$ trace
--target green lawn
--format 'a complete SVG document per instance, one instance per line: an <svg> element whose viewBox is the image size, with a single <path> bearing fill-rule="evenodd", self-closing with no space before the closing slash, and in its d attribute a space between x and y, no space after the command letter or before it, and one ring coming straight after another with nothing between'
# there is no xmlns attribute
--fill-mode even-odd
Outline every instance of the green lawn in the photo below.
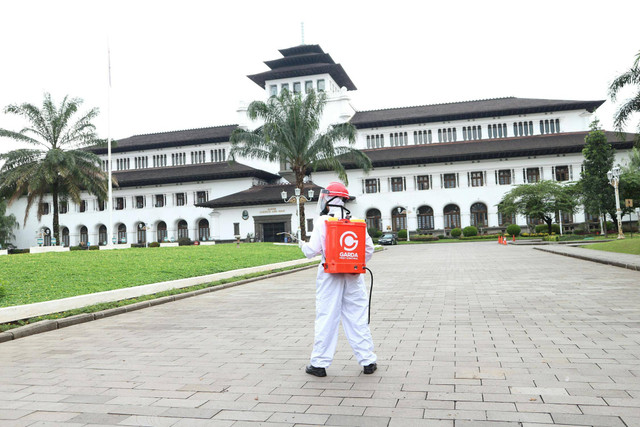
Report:
<svg viewBox="0 0 640 427"><path fill-rule="evenodd" d="M304 258L298 246L284 246L267 243L240 244L225 244L210 246L190 246L159 248L138 248L103 251L79 251L56 253L9 255L0 257L0 307L38 302L97 292L210 274L236 269Z"/></svg>
<svg viewBox="0 0 640 427"><path fill-rule="evenodd" d="M640 255L640 237L636 237L636 235L631 239L627 233L625 240L617 240L609 242L600 243L596 243L588 245L582 246L583 248L606 251L611 252L632 254L636 255ZM612 237L616 236L609 236Z"/></svg>

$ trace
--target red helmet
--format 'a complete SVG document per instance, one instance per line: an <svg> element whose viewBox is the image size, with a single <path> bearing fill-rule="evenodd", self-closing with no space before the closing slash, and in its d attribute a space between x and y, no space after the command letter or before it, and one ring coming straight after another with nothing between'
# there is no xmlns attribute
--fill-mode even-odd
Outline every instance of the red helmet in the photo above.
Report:
<svg viewBox="0 0 640 427"><path fill-rule="evenodd" d="M325 192L330 196L333 197L349 198L349 193L345 185L339 182L332 182L326 186L326 189L322 191Z"/></svg>

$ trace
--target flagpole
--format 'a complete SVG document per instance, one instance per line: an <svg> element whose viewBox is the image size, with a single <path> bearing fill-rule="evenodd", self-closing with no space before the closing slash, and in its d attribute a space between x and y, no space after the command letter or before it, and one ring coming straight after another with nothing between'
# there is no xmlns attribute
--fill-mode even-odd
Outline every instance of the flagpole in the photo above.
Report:
<svg viewBox="0 0 640 427"><path fill-rule="evenodd" d="M111 77L110 54L110 47L108 41L108 76L109 80L108 95L107 122L108 160L107 158L108 180L108 198L107 202L108 214L107 241L107 246L113 247L113 229L112 206L113 199L112 190L113 192L112 183L112 157L110 128L111 116Z"/></svg>

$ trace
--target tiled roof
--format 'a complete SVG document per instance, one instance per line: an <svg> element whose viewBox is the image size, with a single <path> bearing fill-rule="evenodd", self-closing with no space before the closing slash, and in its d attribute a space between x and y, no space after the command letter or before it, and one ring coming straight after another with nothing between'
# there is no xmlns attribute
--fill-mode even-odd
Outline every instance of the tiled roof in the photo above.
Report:
<svg viewBox="0 0 640 427"><path fill-rule="evenodd" d="M277 204L284 203L280 193L286 190L289 197L294 194L295 184L278 184L276 185L256 185L246 190L200 204L196 205L200 207L219 208L254 205L258 205ZM306 183L302 195L306 195L309 189L313 189L315 193L314 200L316 200L322 188L312 183Z"/></svg>
<svg viewBox="0 0 640 427"><path fill-rule="evenodd" d="M514 138L495 139L475 141L462 141L446 143L440 143L362 150L371 160L374 168L402 165L410 165L488 159L521 157L526 156L573 153L582 152L588 132L573 132L575 133L554 134ZM608 140L615 148L630 148L634 145L635 134L624 134L624 140L620 140L617 133L611 132L605 132ZM345 162L344 167L350 169L355 169L356 165Z"/></svg>
<svg viewBox="0 0 640 427"><path fill-rule="evenodd" d="M254 177L270 181L278 180L280 177L271 173L235 162L230 163L226 162L220 162L218 163L207 163L191 165L131 170L114 172L113 174L116 178L120 187L144 186L148 185L181 183L186 182L205 181L240 178L247 177Z"/></svg>
<svg viewBox="0 0 640 427"><path fill-rule="evenodd" d="M510 97L493 99L429 105L356 112L350 121L357 129L375 127L427 123L431 122L472 119L512 115L541 113L584 109L592 112L605 102L604 100L594 101L583 101L536 99Z"/></svg>
<svg viewBox="0 0 640 427"><path fill-rule="evenodd" d="M355 86L340 64L336 64L329 54L325 53L318 45L301 45L295 47L279 50L283 57L275 60L265 61L265 63L271 70L248 76L250 79L263 88L265 88L265 81L270 80L307 76L321 74L329 74L340 87L345 87L349 90L356 90Z"/></svg>
<svg viewBox="0 0 640 427"><path fill-rule="evenodd" d="M230 125L168 132L150 134L136 135L123 139L117 140L116 145L111 151L115 153L152 149L174 147L229 141L230 135L239 125ZM89 149L96 154L107 154L107 147Z"/></svg>

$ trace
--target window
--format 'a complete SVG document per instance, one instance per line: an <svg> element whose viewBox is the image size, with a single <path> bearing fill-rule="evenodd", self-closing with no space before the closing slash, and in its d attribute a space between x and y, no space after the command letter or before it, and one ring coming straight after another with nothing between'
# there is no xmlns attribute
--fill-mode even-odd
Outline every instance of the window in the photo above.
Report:
<svg viewBox="0 0 640 427"><path fill-rule="evenodd" d="M308 232L312 232L313 230L313 219L307 219L306 230Z"/></svg>
<svg viewBox="0 0 640 427"><path fill-rule="evenodd" d="M502 213L498 212L498 220L499 226L505 226L511 224L516 224L516 221L515 214L510 215L503 215Z"/></svg>
<svg viewBox="0 0 640 427"><path fill-rule="evenodd" d="M366 138L367 144L367 148L377 148L384 147L384 135L382 134L377 134L375 135L367 135Z"/></svg>
<svg viewBox="0 0 640 427"><path fill-rule="evenodd" d="M211 150L210 154L211 156L211 162L222 162L226 160L226 156L225 149L217 149L215 150Z"/></svg>
<svg viewBox="0 0 640 427"><path fill-rule="evenodd" d="M191 154L191 164L200 164L205 162L206 160L206 154L205 150L200 150L198 151L192 151Z"/></svg>
<svg viewBox="0 0 640 427"><path fill-rule="evenodd" d="M514 136L526 136L533 135L533 122L531 121L525 121L523 122L514 122L513 125L513 132Z"/></svg>
<svg viewBox="0 0 640 427"><path fill-rule="evenodd" d="M146 244L147 240L146 235L146 224L142 222L139 222L137 228L137 243L140 244Z"/></svg>
<svg viewBox="0 0 640 427"><path fill-rule="evenodd" d="M380 184L379 179L365 179L364 181L365 189L364 193L376 193L380 192Z"/></svg>
<svg viewBox="0 0 640 427"><path fill-rule="evenodd" d="M134 157L134 165L135 169L139 169L148 168L148 158L149 157L145 156Z"/></svg>
<svg viewBox="0 0 640 427"><path fill-rule="evenodd" d="M79 212L86 212L87 210L87 201L82 199L79 205Z"/></svg>
<svg viewBox="0 0 640 427"><path fill-rule="evenodd" d="M176 193L176 206L184 206L186 203L186 197L185 193Z"/></svg>
<svg viewBox="0 0 640 427"><path fill-rule="evenodd" d="M392 178L391 179L391 190L392 192L396 192L405 191L406 189L406 182L404 177L394 177Z"/></svg>
<svg viewBox="0 0 640 427"><path fill-rule="evenodd" d="M390 146L401 146L408 145L408 137L407 132L397 132L395 133L390 133L389 136L390 142Z"/></svg>
<svg viewBox="0 0 640 427"><path fill-rule="evenodd" d="M553 174L554 176L556 181L569 181L570 179L569 166L555 166L553 169Z"/></svg>
<svg viewBox="0 0 640 427"><path fill-rule="evenodd" d="M202 241L210 240L209 239L210 232L209 229L209 223L207 219L201 219L198 223L198 239Z"/></svg>
<svg viewBox="0 0 640 427"><path fill-rule="evenodd" d="M301 91L301 83L299 82L294 82L293 85L293 92L296 93L300 93Z"/></svg>
<svg viewBox="0 0 640 427"><path fill-rule="evenodd" d="M512 171L507 169L508 170L499 170L495 173L497 173L497 183L500 185L510 185L512 182Z"/></svg>
<svg viewBox="0 0 640 427"><path fill-rule="evenodd" d="M158 195L155 195L155 207L164 207L165 205L165 196L162 194Z"/></svg>
<svg viewBox="0 0 640 427"><path fill-rule="evenodd" d="M438 142L450 142L457 141L457 137L456 128L440 128L442 129L438 129Z"/></svg>
<svg viewBox="0 0 640 427"><path fill-rule="evenodd" d="M122 224L120 224L117 229L117 242L120 243L127 243L127 232L126 225Z"/></svg>
<svg viewBox="0 0 640 427"><path fill-rule="evenodd" d="M506 123L502 123L504 124L492 124L488 125L488 138L492 139L499 138L507 137L507 127Z"/></svg>
<svg viewBox="0 0 640 427"><path fill-rule="evenodd" d="M325 80L323 79L319 79L317 82L317 90L318 92L325 91Z"/></svg>
<svg viewBox="0 0 640 427"><path fill-rule="evenodd" d="M445 206L443 211L444 217L445 229L460 228L460 210L458 206L453 204Z"/></svg>
<svg viewBox="0 0 640 427"><path fill-rule="evenodd" d="M125 207L125 199L122 197L117 197L115 200L115 209L118 210L123 210Z"/></svg>
<svg viewBox="0 0 640 427"><path fill-rule="evenodd" d="M165 222L164 221L160 221L156 227L157 231L157 242L164 242L168 241L167 231L167 227Z"/></svg>
<svg viewBox="0 0 640 427"><path fill-rule="evenodd" d="M166 154L162 155L154 155L153 158L153 167L162 167L167 166L167 158Z"/></svg>
<svg viewBox="0 0 640 427"><path fill-rule="evenodd" d="M269 96L276 96L277 94L277 85L270 85L270 91Z"/></svg>
<svg viewBox="0 0 640 427"><path fill-rule="evenodd" d="M560 222L560 216L557 211L555 214L555 222L559 224L561 222L563 223L561 224L568 224L573 223L573 216L571 212L562 212L561 218Z"/></svg>
<svg viewBox="0 0 640 427"><path fill-rule="evenodd" d="M418 208L417 215L418 225L418 229L423 230L434 230L434 216L433 209L428 206L422 206Z"/></svg>
<svg viewBox="0 0 640 427"><path fill-rule="evenodd" d="M457 174L451 173L449 174L448 174L441 175L443 182L442 188L456 188L457 186Z"/></svg>
<svg viewBox="0 0 640 427"><path fill-rule="evenodd" d="M203 191L198 191L196 194L196 203L199 204L205 203L208 199L207 194L209 192Z"/></svg>
<svg viewBox="0 0 640 427"><path fill-rule="evenodd" d="M536 183L540 181L540 169L536 167L537 168L526 168L525 175L525 182L528 183Z"/></svg>
<svg viewBox="0 0 640 427"><path fill-rule="evenodd" d="M41 215L47 215L50 213L49 208L49 204L47 203L40 203L39 208Z"/></svg>
<svg viewBox="0 0 640 427"><path fill-rule="evenodd" d="M240 236L240 230L239 223L233 223L234 235L235 236Z"/></svg>
<svg viewBox="0 0 640 427"><path fill-rule="evenodd" d="M88 240L88 230L86 226L81 226L80 231L80 243L85 244L87 244Z"/></svg>
<svg viewBox="0 0 640 427"><path fill-rule="evenodd" d="M420 145L427 144L432 142L432 134L431 130L421 130L417 131L414 131L414 145Z"/></svg>
<svg viewBox="0 0 640 427"><path fill-rule="evenodd" d="M471 225L478 227L487 227L487 206L483 203L476 203L471 206L470 212L471 214Z"/></svg>
<svg viewBox="0 0 640 427"><path fill-rule="evenodd" d="M546 119L544 120L540 120L539 124L540 128L540 133L543 134L548 134L559 133L560 131L560 126L559 119Z"/></svg>
<svg viewBox="0 0 640 427"><path fill-rule="evenodd" d="M60 204L59 209L59 213L62 214L66 214L68 211L68 202L66 201L61 201Z"/></svg>
<svg viewBox="0 0 640 427"><path fill-rule="evenodd" d="M374 228L377 230L382 230L381 212L377 209L369 209L366 213L366 220L367 228Z"/></svg>
<svg viewBox="0 0 640 427"><path fill-rule="evenodd" d="M104 200L98 200L98 210L100 211L104 211L106 207L106 204Z"/></svg>
<svg viewBox="0 0 640 427"><path fill-rule="evenodd" d="M393 231L406 230L407 227L406 224L407 224L406 220L407 218L405 209L401 207L396 208L392 209L392 227Z"/></svg>
<svg viewBox="0 0 640 427"><path fill-rule="evenodd" d="M416 189L419 190L429 190L431 187L431 176L429 175L424 175L422 176L417 176L416 179Z"/></svg>
<svg viewBox="0 0 640 427"><path fill-rule="evenodd" d="M484 186L484 172L470 172L468 178L472 187L477 187Z"/></svg>
<svg viewBox="0 0 640 427"><path fill-rule="evenodd" d="M139 208L144 208L145 203L145 199L144 196L136 196L135 201L136 199L136 208L141 209Z"/></svg>
<svg viewBox="0 0 640 427"><path fill-rule="evenodd" d="M288 83L284 83L282 84L281 85L281 91L286 91L284 90L288 91L289 89L289 85Z"/></svg>
<svg viewBox="0 0 640 427"><path fill-rule="evenodd" d="M98 239L98 245L102 246L107 245L108 242L107 229L105 225L101 225L99 228Z"/></svg>
<svg viewBox="0 0 640 427"><path fill-rule="evenodd" d="M313 81L312 81L308 80L310 81L305 81L305 93L308 93L312 91L313 89Z"/></svg>
<svg viewBox="0 0 640 427"><path fill-rule="evenodd" d="M189 236L187 222L183 220L182 220L178 222L178 239L183 238L188 238Z"/></svg>
<svg viewBox="0 0 640 427"><path fill-rule="evenodd" d="M186 163L186 153L173 153L172 156L172 166L185 165Z"/></svg>
<svg viewBox="0 0 640 427"><path fill-rule="evenodd" d="M482 137L482 130L481 126L477 125L479 126L471 126L463 127L463 140L472 140L481 139Z"/></svg>
<svg viewBox="0 0 640 427"><path fill-rule="evenodd" d="M63 227L62 230L62 246L67 247L71 246L70 245L69 233L69 229L67 227Z"/></svg>

